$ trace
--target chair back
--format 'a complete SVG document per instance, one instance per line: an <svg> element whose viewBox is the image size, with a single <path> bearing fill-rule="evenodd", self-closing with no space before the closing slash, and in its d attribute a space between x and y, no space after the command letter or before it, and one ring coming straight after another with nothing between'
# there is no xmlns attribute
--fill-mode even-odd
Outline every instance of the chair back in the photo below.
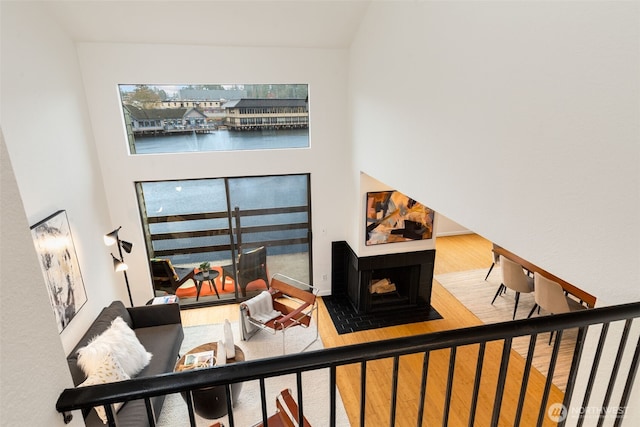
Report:
<svg viewBox="0 0 640 427"><path fill-rule="evenodd" d="M169 259L151 259L150 262L152 275L154 281L159 283L168 282L170 283L178 280L178 276L173 267Z"/></svg>
<svg viewBox="0 0 640 427"><path fill-rule="evenodd" d="M251 281L260 278L264 278L266 271L266 248L263 246L241 253L238 259L238 275L243 279Z"/></svg>
<svg viewBox="0 0 640 427"><path fill-rule="evenodd" d="M150 260L151 272L155 290L159 290L175 292L178 288L189 279L193 277L194 273L193 268L174 268L174 267L169 259L154 258Z"/></svg>
<svg viewBox="0 0 640 427"><path fill-rule="evenodd" d="M570 307L561 285L535 272L534 274L535 292L534 296L536 302L541 308L550 313L555 314L566 313L571 311Z"/></svg>
<svg viewBox="0 0 640 427"><path fill-rule="evenodd" d="M241 253L238 260L239 268L240 270L249 271L260 267L266 265L266 249L264 246L260 246L260 247Z"/></svg>
<svg viewBox="0 0 640 427"><path fill-rule="evenodd" d="M260 245L260 247L241 253L238 258L238 267L237 276L243 297L246 293L246 288L250 282L260 279L264 281L266 287L268 288L269 282L267 271L267 258L266 247Z"/></svg>
<svg viewBox="0 0 640 427"><path fill-rule="evenodd" d="M501 255L500 256L500 265L501 267L503 284L507 287L517 292L525 293L529 293L533 291L533 281L524 271L521 265Z"/></svg>

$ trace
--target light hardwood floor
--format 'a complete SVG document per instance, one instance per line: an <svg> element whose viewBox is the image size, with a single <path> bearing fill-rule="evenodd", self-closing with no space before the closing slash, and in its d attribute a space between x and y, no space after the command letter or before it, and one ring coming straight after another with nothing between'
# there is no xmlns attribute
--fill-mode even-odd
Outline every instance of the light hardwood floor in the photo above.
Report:
<svg viewBox="0 0 640 427"><path fill-rule="evenodd" d="M320 334L325 347L333 347L473 326L482 323L436 281L433 282L432 305L444 318L440 320L411 324L341 335L337 335L324 305L320 300ZM475 234L436 238L436 258L434 275L490 267L492 260L491 243ZM392 359L367 363L367 381L366 426L388 425L390 417L390 393L392 381ZM468 409L471 402L478 346L458 348L457 353L452 397L448 426L466 426L468 422ZM420 377L423 363L421 355L401 356L396 416L396 427L415 426L419 404ZM449 350L431 352L430 358L424 425L442 425L442 414L449 362ZM502 348L501 343L488 343L486 350L475 426L489 426L493 407ZM338 369L337 384L352 426L359 426L360 365L349 365ZM524 359L512 350L499 425L513 425L521 383ZM238 308L236 304L227 306L185 310L182 314L184 326L211 323L220 323L225 319L238 320ZM535 425L538 416L537 407L543 392L545 379L540 373L533 371L529 380L521 426ZM562 401L562 392L553 386L547 405ZM544 425L556 425L545 416Z"/></svg>

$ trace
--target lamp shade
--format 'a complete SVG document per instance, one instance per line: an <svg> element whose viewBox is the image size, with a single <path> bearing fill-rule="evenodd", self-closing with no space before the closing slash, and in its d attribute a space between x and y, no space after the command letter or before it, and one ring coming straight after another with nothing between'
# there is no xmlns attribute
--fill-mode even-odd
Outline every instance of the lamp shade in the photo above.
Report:
<svg viewBox="0 0 640 427"><path fill-rule="evenodd" d="M117 272L119 272L127 270L128 268L127 264L117 258L112 254L111 255L113 259L114 269Z"/></svg>
<svg viewBox="0 0 640 427"><path fill-rule="evenodd" d="M118 227L118 228L109 233L104 235L104 241L105 245L110 246L114 245L117 241L118 233L121 227Z"/></svg>
<svg viewBox="0 0 640 427"><path fill-rule="evenodd" d="M120 244L123 250L127 253L131 253L133 245L132 243L126 241L122 241L121 239Z"/></svg>

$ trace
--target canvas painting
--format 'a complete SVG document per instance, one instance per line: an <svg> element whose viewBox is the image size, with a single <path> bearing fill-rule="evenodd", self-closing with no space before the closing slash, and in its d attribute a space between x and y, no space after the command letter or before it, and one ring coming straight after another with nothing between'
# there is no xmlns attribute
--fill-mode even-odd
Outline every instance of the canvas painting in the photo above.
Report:
<svg viewBox="0 0 640 427"><path fill-rule="evenodd" d="M416 240L431 239L433 233L434 211L420 203L397 191L367 192L366 235L366 246L372 245Z"/></svg>
<svg viewBox="0 0 640 427"><path fill-rule="evenodd" d="M55 315L59 334L68 325L87 300L86 293L67 216L65 210L61 210L31 227L31 231L50 299Z"/></svg>

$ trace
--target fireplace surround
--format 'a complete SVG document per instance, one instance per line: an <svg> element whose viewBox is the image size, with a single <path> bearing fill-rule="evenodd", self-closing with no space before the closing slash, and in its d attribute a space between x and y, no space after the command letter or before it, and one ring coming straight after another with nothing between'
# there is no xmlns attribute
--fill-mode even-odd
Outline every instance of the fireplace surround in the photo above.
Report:
<svg viewBox="0 0 640 427"><path fill-rule="evenodd" d="M369 313L379 311L400 310L418 306L429 306L430 302L435 256L435 249L429 250L358 257L347 243L342 241L332 243L332 295L347 295L350 302L358 313ZM370 288L371 284L386 279L393 284L396 289L381 293L371 293Z"/></svg>

